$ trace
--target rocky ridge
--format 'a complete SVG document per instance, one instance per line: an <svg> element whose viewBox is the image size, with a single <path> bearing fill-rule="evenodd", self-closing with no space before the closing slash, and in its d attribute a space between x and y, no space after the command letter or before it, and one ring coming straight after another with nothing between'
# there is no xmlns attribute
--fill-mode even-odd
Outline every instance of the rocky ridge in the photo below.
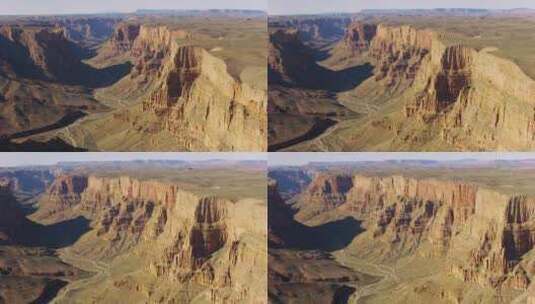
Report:
<svg viewBox="0 0 535 304"><path fill-rule="evenodd" d="M75 211L69 217L81 215L91 219L95 241L93 246L83 246L84 255L95 258L102 257L108 258L121 255L126 252L150 250L150 258L145 266L155 280L171 280L185 286L195 284L206 288L211 302L216 303L223 301L230 303L239 303L243 301L255 302L262 297L261 290L252 290L248 280L257 279L255 272L265 267L265 254L255 249L256 244L249 239L254 236L265 235L265 230L256 223L250 223L251 215L243 215L243 206L239 203L214 197L201 197L183 190L177 185L150 180L139 180L129 177L105 177L91 176L83 178L72 176L59 176L49 190L47 195L41 202L43 209L61 211L67 197L70 209ZM51 215L46 213L40 215L45 219ZM83 241L93 243L90 238ZM61 199L49 198L55 195Z"/></svg>
<svg viewBox="0 0 535 304"><path fill-rule="evenodd" d="M350 30L343 43L363 56L368 56L375 65L375 81L391 94L398 93L405 102L404 118L414 122L410 124L420 129L438 130L436 138L424 139L438 141L455 149L493 149L524 150L534 146L532 113L521 109L532 109L535 93L535 82L522 72L520 68L511 62L489 53L486 49L478 50L459 45L447 45L442 42L440 35L429 30L422 30L407 26L391 26L379 24L369 46L360 40L360 35L352 36ZM420 145L425 144L417 129L399 124L392 127L398 138L393 140L393 145ZM349 28L362 28L364 25L358 23Z"/></svg>
<svg viewBox="0 0 535 304"><path fill-rule="evenodd" d="M267 118L265 114L267 94L235 79L228 72L225 62L211 54L203 48L177 42L177 40L186 41L191 38L191 33L181 30L172 30L165 26L149 26L141 25L137 36L137 29L127 28L133 31L126 44L119 37L126 37L123 29L115 34L112 44L117 50L131 45L130 53L135 63L128 83L135 82L148 89L143 101L143 111L153 113L162 121L164 129L177 136L184 148L190 150L196 149L246 151L266 149L265 134L267 126ZM135 41L130 40L136 35Z"/></svg>
<svg viewBox="0 0 535 304"><path fill-rule="evenodd" d="M86 111L99 111L105 108L89 96L88 92L77 85L84 81L89 87L99 86L107 82L114 72L97 70L83 63L84 50L66 37L65 29L48 26L34 28L15 25L1 25L0 30L0 81L2 101L0 105L0 133L4 135L41 128Z"/></svg>
<svg viewBox="0 0 535 304"><path fill-rule="evenodd" d="M273 84L301 85L308 86L316 84L318 75L321 69L316 63L312 53L302 42L298 31L294 30L278 29L270 35L268 63L268 68L269 82Z"/></svg>
<svg viewBox="0 0 535 304"><path fill-rule="evenodd" d="M0 42L2 45L2 50L0 53L0 61L4 67L3 72L12 73L25 77L52 80L65 80L77 73L81 67L80 59L75 55L81 51L70 41L66 38L64 30L56 28L45 28L29 29L13 25L4 25L0 27Z"/></svg>
<svg viewBox="0 0 535 304"><path fill-rule="evenodd" d="M500 288L513 288L525 291L530 284L533 273L529 256L533 245L533 217L535 213L535 200L529 196L504 194L475 184L431 179L408 178L400 175L381 177L354 175L352 188L346 193L346 202L338 207L364 220L366 228L366 236L355 239L353 248L366 248L363 244L371 239L375 244L370 252L357 254L380 256L386 261L396 259L406 254L426 256L439 256L451 258L452 263L450 273L459 279L485 287ZM328 200L324 204L331 204Z"/></svg>

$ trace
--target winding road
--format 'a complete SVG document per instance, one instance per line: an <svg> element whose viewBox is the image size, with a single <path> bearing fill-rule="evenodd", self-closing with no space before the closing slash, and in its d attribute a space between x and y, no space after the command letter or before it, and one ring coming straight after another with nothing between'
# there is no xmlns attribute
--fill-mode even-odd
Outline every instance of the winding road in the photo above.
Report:
<svg viewBox="0 0 535 304"><path fill-rule="evenodd" d="M66 263L83 270L94 274L87 278L72 281L59 291L57 295L50 303L52 304L69 303L69 293L73 292L94 282L99 282L109 277L110 277L109 265L102 262L92 260L76 254L72 252L71 248L67 248L60 251L60 258Z"/></svg>
<svg viewBox="0 0 535 304"><path fill-rule="evenodd" d="M401 282L401 280L397 274L395 269L392 267L384 265L365 261L351 254L347 254L343 249L341 254L345 260L341 261L338 259L338 262L345 266L360 272L366 273L370 275L375 275L383 277L378 281L369 285L357 286L356 292L352 294L349 300L349 303L359 303L359 300L365 297L375 293L380 289L382 285L397 284Z"/></svg>

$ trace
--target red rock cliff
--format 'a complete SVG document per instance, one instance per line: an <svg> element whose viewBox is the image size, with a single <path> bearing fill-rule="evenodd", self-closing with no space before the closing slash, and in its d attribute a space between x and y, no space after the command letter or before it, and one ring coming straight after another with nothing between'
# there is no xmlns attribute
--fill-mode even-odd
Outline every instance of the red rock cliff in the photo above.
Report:
<svg viewBox="0 0 535 304"><path fill-rule="evenodd" d="M181 31L171 31L165 27L142 27L133 47L132 54L139 59L135 67L135 75L146 77L155 76L153 89L143 104L143 110L160 116L165 124L165 128L180 138L187 149L234 150L265 150L267 144L264 139L267 126L266 107L267 93L235 80L228 72L225 62L199 47L187 45L179 45L175 39L187 39L188 34Z"/></svg>
<svg viewBox="0 0 535 304"><path fill-rule="evenodd" d="M527 196L508 195L473 184L432 179L417 179L400 176L374 177L357 175L353 179L353 186L347 193L346 202L338 207L355 215L364 220L368 236L376 245L371 249L375 255L388 259L398 257L408 253L415 254L441 256L452 259L453 263L451 273L462 280L496 288L515 288L525 290L533 273L528 266L530 260L527 256L535 244L535 230L533 225L535 213L535 199ZM364 237L355 239L359 242L368 238Z"/></svg>

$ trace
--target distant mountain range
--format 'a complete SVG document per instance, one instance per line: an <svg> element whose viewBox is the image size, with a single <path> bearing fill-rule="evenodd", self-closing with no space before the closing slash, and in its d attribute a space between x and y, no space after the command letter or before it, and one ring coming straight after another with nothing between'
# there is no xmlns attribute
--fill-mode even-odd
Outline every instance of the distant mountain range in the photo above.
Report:
<svg viewBox="0 0 535 304"><path fill-rule="evenodd" d="M180 10L164 9L160 10L154 9L140 9L135 12L136 15L155 15L178 16L199 16L212 17L216 16L237 17L249 17L251 18L264 17L268 14L264 11L260 10L253 10L231 9L220 9L198 10Z"/></svg>

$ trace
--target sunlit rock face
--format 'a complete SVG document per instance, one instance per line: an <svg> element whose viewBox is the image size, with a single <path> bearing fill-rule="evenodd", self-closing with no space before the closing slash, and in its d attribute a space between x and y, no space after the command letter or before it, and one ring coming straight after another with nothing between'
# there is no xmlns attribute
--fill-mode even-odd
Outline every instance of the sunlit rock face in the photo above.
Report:
<svg viewBox="0 0 535 304"><path fill-rule="evenodd" d="M166 27L152 27L142 26L138 36L132 47L132 54L137 60L133 73L154 82L152 90L143 103L143 110L154 113L161 117L167 130L179 137L187 149L196 149L202 147L211 150L262 151L266 149L265 134L267 126L266 107L267 99L266 92L251 87L234 79L228 72L225 62L199 47L178 45L175 40L187 38L189 33L178 30L171 31Z"/></svg>

